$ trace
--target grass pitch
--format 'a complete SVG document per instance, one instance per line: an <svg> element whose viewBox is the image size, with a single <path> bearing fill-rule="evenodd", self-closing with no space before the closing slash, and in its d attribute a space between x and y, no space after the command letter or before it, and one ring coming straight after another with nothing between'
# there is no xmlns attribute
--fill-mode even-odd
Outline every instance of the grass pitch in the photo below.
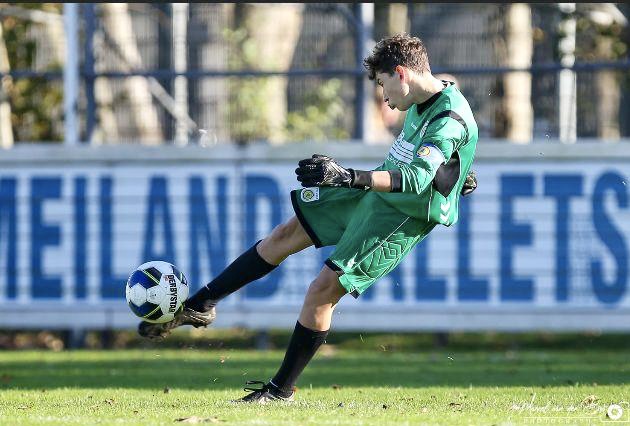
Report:
<svg viewBox="0 0 630 426"><path fill-rule="evenodd" d="M229 401L244 395L242 388L245 380L268 380L275 372L284 355L282 351L163 349L46 352L42 351L0 351L0 425L159 425L194 424L316 425L380 425L384 424L407 425L436 424L450 425L549 424L614 424L606 415L610 404L618 404L624 412L618 420L630 425L630 356L627 350L521 350L517 351L429 350L418 352L394 352L384 347L365 350L338 350L326 344L300 379L296 403L281 403L264 406L234 404Z"/></svg>

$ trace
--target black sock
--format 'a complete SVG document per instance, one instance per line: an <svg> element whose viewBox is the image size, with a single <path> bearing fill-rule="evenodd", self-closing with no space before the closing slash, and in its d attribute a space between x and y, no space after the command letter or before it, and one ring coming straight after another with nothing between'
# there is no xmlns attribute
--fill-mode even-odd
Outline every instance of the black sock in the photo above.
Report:
<svg viewBox="0 0 630 426"><path fill-rule="evenodd" d="M288 346L284 359L280 368L274 377L270 382L286 395L290 394L295 383L302 372L326 338L328 331L316 331L306 328L298 320Z"/></svg>
<svg viewBox="0 0 630 426"><path fill-rule="evenodd" d="M236 259L208 284L200 289L185 302L185 306L199 312L205 312L215 306L217 301L236 291L245 285L266 275L278 266L266 262L258 253L256 247L260 242L259 240L256 244L242 254Z"/></svg>

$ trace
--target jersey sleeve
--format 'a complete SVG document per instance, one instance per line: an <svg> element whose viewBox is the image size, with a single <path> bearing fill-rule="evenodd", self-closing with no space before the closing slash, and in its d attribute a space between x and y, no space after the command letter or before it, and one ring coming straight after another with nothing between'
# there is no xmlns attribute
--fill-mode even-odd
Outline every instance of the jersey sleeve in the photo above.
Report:
<svg viewBox="0 0 630 426"><path fill-rule="evenodd" d="M399 166L402 183L401 192L421 194L432 182L440 165L448 162L459 143L465 138L465 130L459 122L449 117L443 117L428 125L426 132L419 143L418 148L414 154L411 163L407 164L403 164Z"/></svg>

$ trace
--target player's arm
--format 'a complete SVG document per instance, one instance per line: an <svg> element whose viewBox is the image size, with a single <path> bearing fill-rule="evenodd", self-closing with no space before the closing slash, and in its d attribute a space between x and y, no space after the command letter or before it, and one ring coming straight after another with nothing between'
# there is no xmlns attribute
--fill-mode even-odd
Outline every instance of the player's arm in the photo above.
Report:
<svg viewBox="0 0 630 426"><path fill-rule="evenodd" d="M448 118L444 118L429 126L425 135L423 143L410 164L403 164L398 169L385 171L380 170L372 171L366 171L343 167L332 158L324 155L316 154L309 158L300 161L296 170L297 178L304 187L315 186L328 186L354 188L365 190L371 189L382 192L403 192L420 194L431 184L439 167L447 162L450 158L458 141L465 137L465 132L459 123L447 123ZM473 174L461 192L466 196L476 188L476 178ZM470 179L471 185L467 185Z"/></svg>
<svg viewBox="0 0 630 426"><path fill-rule="evenodd" d="M389 171L371 171L372 186L372 190L379 192L394 192L392 185L395 179Z"/></svg>
<svg viewBox="0 0 630 426"><path fill-rule="evenodd" d="M466 131L460 123L449 117L444 117L429 125L420 145L410 164L400 164L397 171L391 173L393 181L391 185L395 192L422 194L432 183L440 166L448 162L456 148L457 144L466 137Z"/></svg>
<svg viewBox="0 0 630 426"><path fill-rule="evenodd" d="M381 171L373 173L378 173L378 177L373 174L374 186L374 190L385 192L403 192L403 171L409 172L409 168L403 168L401 172L395 171L391 171L387 172ZM439 166L435 167L420 167L420 169L413 170L412 175L417 177L408 180L408 182L413 182L416 188L425 188L429 184L435 179L435 175ZM464 196L470 195L477 187L477 180L475 170L470 170L467 174L465 181L462 188L461 193ZM407 188L413 188L412 184L408 184ZM409 192L417 192L418 189ZM419 178L416 176L422 176Z"/></svg>
<svg viewBox="0 0 630 426"><path fill-rule="evenodd" d="M311 158L302 160L298 163L298 167L295 171L298 179L304 187L317 186L323 186L344 187L365 190L371 189L377 191L386 192L390 192L395 189L391 185L394 180L388 171L368 171L346 168L340 165L332 158L324 155L314 154Z"/></svg>

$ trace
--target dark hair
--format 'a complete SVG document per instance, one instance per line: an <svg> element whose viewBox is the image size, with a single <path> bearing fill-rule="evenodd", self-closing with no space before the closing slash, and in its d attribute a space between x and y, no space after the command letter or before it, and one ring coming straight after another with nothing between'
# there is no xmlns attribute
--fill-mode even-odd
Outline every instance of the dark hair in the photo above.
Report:
<svg viewBox="0 0 630 426"><path fill-rule="evenodd" d="M401 65L418 72L430 72L427 50L422 40L404 33L401 33L381 40L376 44L370 56L364 59L363 64L368 71L368 78L373 81L378 73L386 73L393 74L396 66Z"/></svg>

